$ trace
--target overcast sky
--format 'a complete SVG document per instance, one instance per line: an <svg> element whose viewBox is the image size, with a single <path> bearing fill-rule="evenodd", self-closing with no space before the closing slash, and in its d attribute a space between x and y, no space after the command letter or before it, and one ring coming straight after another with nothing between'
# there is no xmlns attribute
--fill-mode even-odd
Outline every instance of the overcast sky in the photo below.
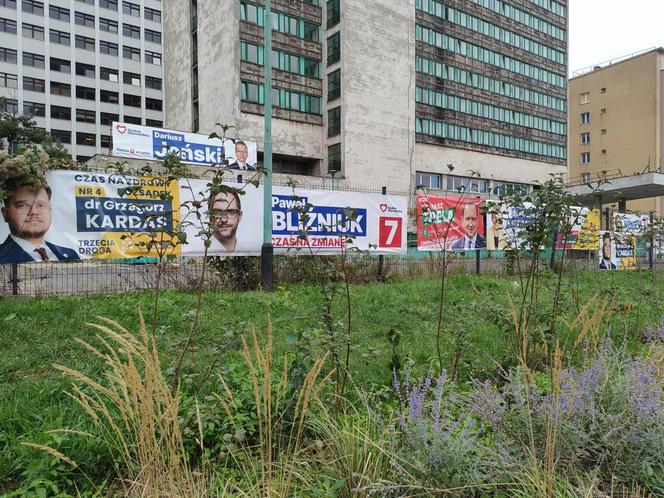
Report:
<svg viewBox="0 0 664 498"><path fill-rule="evenodd" d="M570 0L569 5L570 34L569 65L570 74L577 70L649 48L657 46L664 46L664 0Z"/></svg>

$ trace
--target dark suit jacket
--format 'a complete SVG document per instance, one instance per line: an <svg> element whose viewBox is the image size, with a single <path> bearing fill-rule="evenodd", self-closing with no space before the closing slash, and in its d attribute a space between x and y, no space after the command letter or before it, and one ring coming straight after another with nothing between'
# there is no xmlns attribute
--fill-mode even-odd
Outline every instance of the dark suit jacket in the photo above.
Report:
<svg viewBox="0 0 664 498"><path fill-rule="evenodd" d="M9 236L0 246L0 264L17 263L29 263L36 261L26 252ZM78 260L80 259L77 253L72 249L56 245L49 242L44 242L60 261Z"/></svg>
<svg viewBox="0 0 664 498"><path fill-rule="evenodd" d="M229 170L230 169L240 169L240 166L238 162L236 161L228 165ZM256 168L248 163L246 163L246 166L247 170L252 171L256 171Z"/></svg>
<svg viewBox="0 0 664 498"><path fill-rule="evenodd" d="M456 240L450 245L450 249L455 250L469 250L471 249L465 249L465 236ZM484 237L477 235L475 239L475 249L471 250L483 249L486 247L486 241Z"/></svg>
<svg viewBox="0 0 664 498"><path fill-rule="evenodd" d="M606 270L608 269L615 270L617 269L617 266L612 261L609 266L603 258L600 262L599 267L599 269Z"/></svg>

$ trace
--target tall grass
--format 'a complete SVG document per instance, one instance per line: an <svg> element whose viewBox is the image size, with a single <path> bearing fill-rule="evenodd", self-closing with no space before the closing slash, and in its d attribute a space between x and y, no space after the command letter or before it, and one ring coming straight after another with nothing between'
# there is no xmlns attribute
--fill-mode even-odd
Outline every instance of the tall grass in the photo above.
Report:
<svg viewBox="0 0 664 498"><path fill-rule="evenodd" d="M54 367L73 379L72 390L67 393L92 419L100 431L101 439L113 456L117 473L126 495L132 497L202 497L208 495L205 478L190 468L186 460L182 434L178 421L180 391L172 392L162 372L154 337L147 330L142 314L139 314L140 326L138 337L112 320L101 318L105 324L89 324L98 331L96 335L99 347L77 338L83 347L103 361L107 369L99 381L69 367L58 365Z"/></svg>

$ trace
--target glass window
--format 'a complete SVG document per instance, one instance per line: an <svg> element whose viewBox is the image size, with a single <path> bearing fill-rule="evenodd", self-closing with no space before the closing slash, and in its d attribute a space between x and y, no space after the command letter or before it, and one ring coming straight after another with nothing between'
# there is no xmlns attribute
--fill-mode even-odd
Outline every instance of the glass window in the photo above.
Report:
<svg viewBox="0 0 664 498"><path fill-rule="evenodd" d="M95 39L87 37L80 35L75 35L75 44L76 48L80 48L85 50L94 51L95 49Z"/></svg>
<svg viewBox="0 0 664 498"><path fill-rule="evenodd" d="M14 99L5 99L0 101L0 110L8 113L13 115L18 114L18 100Z"/></svg>
<svg viewBox="0 0 664 498"><path fill-rule="evenodd" d="M0 72L0 87L15 89L18 88L18 78L16 74L12 74ZM25 83L24 79L24 88L27 90Z"/></svg>
<svg viewBox="0 0 664 498"><path fill-rule="evenodd" d="M10 19L0 18L0 32L3 32L11 34L16 34L17 32L17 22L13 20Z"/></svg>
<svg viewBox="0 0 664 498"><path fill-rule="evenodd" d="M23 104L23 113L26 115L45 117L46 111L46 105L43 103L31 102L25 101Z"/></svg>
<svg viewBox="0 0 664 498"><path fill-rule="evenodd" d="M113 121L118 122L119 120L119 115L117 114L101 112L100 115L100 124L105 125L111 125Z"/></svg>
<svg viewBox="0 0 664 498"><path fill-rule="evenodd" d="M340 23L340 0L327 0L327 30Z"/></svg>
<svg viewBox="0 0 664 498"><path fill-rule="evenodd" d="M144 29L145 36L145 40L151 42L159 44L161 44L161 32L148 29Z"/></svg>
<svg viewBox="0 0 664 498"><path fill-rule="evenodd" d="M137 39L140 39L140 27L129 24L123 23L123 35L129 37Z"/></svg>
<svg viewBox="0 0 664 498"><path fill-rule="evenodd" d="M51 81L50 84L50 91L51 95L70 96L71 94L71 85L66 83Z"/></svg>
<svg viewBox="0 0 664 498"><path fill-rule="evenodd" d="M145 51L145 59L146 63L152 64L156 65L161 66L161 54L156 52L149 51Z"/></svg>
<svg viewBox="0 0 664 498"><path fill-rule="evenodd" d="M71 108L62 106L51 105L51 109L50 114L51 118L70 121L71 119Z"/></svg>
<svg viewBox="0 0 664 498"><path fill-rule="evenodd" d="M341 134L341 107L338 107L328 110L328 132L327 137L333 137Z"/></svg>
<svg viewBox="0 0 664 498"><path fill-rule="evenodd" d="M101 8L105 8L110 10L117 11L118 9L118 4L117 0L99 0L99 5Z"/></svg>
<svg viewBox="0 0 664 498"><path fill-rule="evenodd" d="M328 96L327 100L332 101L341 97L341 82L340 71L339 69L329 74L327 78L328 88Z"/></svg>
<svg viewBox="0 0 664 498"><path fill-rule="evenodd" d="M438 174L422 172L416 172L416 185L424 187L424 188L440 190L442 187L442 175Z"/></svg>
<svg viewBox="0 0 664 498"><path fill-rule="evenodd" d="M144 18L158 23L161 23L161 11L159 10L154 9L146 7L144 7Z"/></svg>
<svg viewBox="0 0 664 498"><path fill-rule="evenodd" d="M17 63L17 50L4 47L0 47L0 61L10 63Z"/></svg>
<svg viewBox="0 0 664 498"><path fill-rule="evenodd" d="M80 86L76 86L76 97L87 100L95 100L96 95L95 88Z"/></svg>
<svg viewBox="0 0 664 498"><path fill-rule="evenodd" d="M60 142L64 144L70 144L71 142L71 131L66 130L52 129L51 128L50 133L50 134Z"/></svg>
<svg viewBox="0 0 664 498"><path fill-rule="evenodd" d="M141 86L141 79L140 74L133 73L125 71L124 73L123 71L123 82L130 85L137 86Z"/></svg>
<svg viewBox="0 0 664 498"><path fill-rule="evenodd" d="M99 49L100 53L114 56L118 56L118 45L114 43L102 40L100 40L99 45Z"/></svg>
<svg viewBox="0 0 664 498"><path fill-rule="evenodd" d="M148 110L161 111L163 110L162 105L162 101L158 99L149 98L145 98L145 108Z"/></svg>
<svg viewBox="0 0 664 498"><path fill-rule="evenodd" d="M80 12L75 12L75 24L82 26L88 27L94 29L95 25L95 19L94 15L92 15Z"/></svg>
<svg viewBox="0 0 664 498"><path fill-rule="evenodd" d="M118 73L119 75L118 70L104 67L100 67L100 79L103 80L115 82L119 81Z"/></svg>
<svg viewBox="0 0 664 498"><path fill-rule="evenodd" d="M328 147L328 172L338 172L342 170L341 144L335 144Z"/></svg>
<svg viewBox="0 0 664 498"><path fill-rule="evenodd" d="M49 5L49 17L53 19L69 23L70 19L70 13L69 9L64 8L53 5Z"/></svg>
<svg viewBox="0 0 664 498"><path fill-rule="evenodd" d="M44 3L36 0L22 0L22 11L24 12L42 16L44 15Z"/></svg>
<svg viewBox="0 0 664 498"><path fill-rule="evenodd" d="M63 45L70 46L70 35L69 33L51 29L49 29L49 38L50 42Z"/></svg>
<svg viewBox="0 0 664 498"><path fill-rule="evenodd" d="M124 105L134 107L141 107L141 97L138 95L134 95L126 93L123 96L123 101Z"/></svg>
<svg viewBox="0 0 664 498"><path fill-rule="evenodd" d="M127 1L123 1L122 5L122 9L123 13L129 15L133 16L140 17L140 6L136 4Z"/></svg>
<svg viewBox="0 0 664 498"><path fill-rule="evenodd" d="M338 32L331 36L327 38L327 65L329 66L337 62L339 62L341 53L340 48L340 33Z"/></svg>
<svg viewBox="0 0 664 498"><path fill-rule="evenodd" d="M96 123L96 118L95 111L91 110L81 109L76 109L76 121L79 122L92 123L92 124Z"/></svg>
<svg viewBox="0 0 664 498"><path fill-rule="evenodd" d="M23 89L27 91L32 91L41 93L45 93L45 80L36 78L29 77L23 76Z"/></svg>
<svg viewBox="0 0 664 498"><path fill-rule="evenodd" d="M160 78L145 75L145 84L146 88L150 88L158 90L162 90L162 79Z"/></svg>
<svg viewBox="0 0 664 498"><path fill-rule="evenodd" d="M114 33L118 33L118 22L116 21L104 18L99 18L99 29L103 31Z"/></svg>
<svg viewBox="0 0 664 498"><path fill-rule="evenodd" d="M163 127L163 121L159 120L150 119L146 119L145 123L147 127L148 126L156 127L160 128Z"/></svg>
<svg viewBox="0 0 664 498"><path fill-rule="evenodd" d="M79 145L96 146L96 135L91 133L77 132L76 135L76 144Z"/></svg>
<svg viewBox="0 0 664 498"><path fill-rule="evenodd" d="M0 6L8 8L14 10L16 10L16 0L0 0Z"/></svg>
<svg viewBox="0 0 664 498"><path fill-rule="evenodd" d="M123 48L123 57L126 59L130 59L136 61L140 61L140 49L133 47L124 45Z"/></svg>
<svg viewBox="0 0 664 498"><path fill-rule="evenodd" d="M23 52L22 57L23 65L38 68L45 68L45 58L43 55L30 53L28 52Z"/></svg>
<svg viewBox="0 0 664 498"><path fill-rule="evenodd" d="M100 101L103 102L114 104L118 104L119 102L119 96L118 92L111 91L102 89L101 91L100 89Z"/></svg>
<svg viewBox="0 0 664 498"><path fill-rule="evenodd" d="M76 74L82 76L93 78L95 77L95 66L90 64L80 63L76 62Z"/></svg>
<svg viewBox="0 0 664 498"><path fill-rule="evenodd" d="M37 40L44 40L44 28L40 26L33 25L25 23L22 23L22 35L27 38L31 38Z"/></svg>

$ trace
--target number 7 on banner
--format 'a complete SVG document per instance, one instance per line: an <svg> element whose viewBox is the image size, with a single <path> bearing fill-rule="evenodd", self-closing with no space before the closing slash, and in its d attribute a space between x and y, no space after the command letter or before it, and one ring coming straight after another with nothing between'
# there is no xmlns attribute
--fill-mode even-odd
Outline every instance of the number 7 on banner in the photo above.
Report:
<svg viewBox="0 0 664 498"><path fill-rule="evenodd" d="M379 248L400 248L402 244L402 226L403 220L399 217L379 217Z"/></svg>

